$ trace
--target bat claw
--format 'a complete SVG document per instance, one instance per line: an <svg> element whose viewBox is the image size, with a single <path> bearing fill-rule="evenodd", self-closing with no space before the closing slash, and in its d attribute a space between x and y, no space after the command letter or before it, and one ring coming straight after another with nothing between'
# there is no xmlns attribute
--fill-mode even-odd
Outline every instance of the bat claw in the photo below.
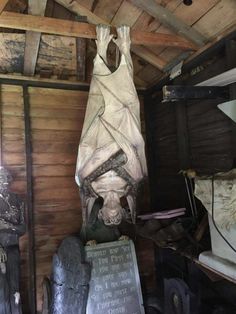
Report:
<svg viewBox="0 0 236 314"><path fill-rule="evenodd" d="M97 241L95 240L90 240L86 242L86 246L91 246L92 247L97 245Z"/></svg>
<svg viewBox="0 0 236 314"><path fill-rule="evenodd" d="M129 241L129 237L125 235L123 235L119 237L118 241Z"/></svg>

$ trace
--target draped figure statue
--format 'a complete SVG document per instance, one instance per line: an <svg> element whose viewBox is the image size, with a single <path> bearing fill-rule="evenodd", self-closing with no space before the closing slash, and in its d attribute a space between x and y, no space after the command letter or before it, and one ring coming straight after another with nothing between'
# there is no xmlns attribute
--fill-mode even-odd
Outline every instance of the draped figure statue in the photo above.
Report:
<svg viewBox="0 0 236 314"><path fill-rule="evenodd" d="M78 154L75 178L80 188L80 194L82 202L83 219L85 224L88 222L95 200L99 197L103 197L103 205L98 214L98 218L102 219L106 225L118 225L127 214L120 204L120 200L123 196L126 198L133 223L135 219L136 197L139 184L147 174L144 141L141 134L140 111L140 106L136 90L133 81L133 67L130 52L130 30L128 26L122 26L117 28L118 39L113 39L108 26L100 25L96 27L97 35L97 52L94 62L94 66L87 107L81 138L78 150ZM112 73L107 64L107 48L109 43L112 39L119 48L121 55L119 67Z"/></svg>
<svg viewBox="0 0 236 314"><path fill-rule="evenodd" d="M8 171L4 168L0 166L0 314L22 314L19 286L20 278L20 264L19 241L19 237L24 234L25 230L24 211L24 204L17 194L13 193L8 190L8 185L11 181L11 177Z"/></svg>

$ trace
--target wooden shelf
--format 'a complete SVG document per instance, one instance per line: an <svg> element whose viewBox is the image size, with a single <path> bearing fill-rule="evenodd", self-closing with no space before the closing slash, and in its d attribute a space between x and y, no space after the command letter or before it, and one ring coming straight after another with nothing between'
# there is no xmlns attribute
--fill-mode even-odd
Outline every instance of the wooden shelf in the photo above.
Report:
<svg viewBox="0 0 236 314"><path fill-rule="evenodd" d="M189 256L191 255L184 253L186 252L177 252L175 248L173 248L169 247L178 254L190 260L201 268L204 273L206 273L209 278L213 281L217 281L222 280L224 279L233 283L236 284L236 280L216 270L201 262L199 260L197 257Z"/></svg>

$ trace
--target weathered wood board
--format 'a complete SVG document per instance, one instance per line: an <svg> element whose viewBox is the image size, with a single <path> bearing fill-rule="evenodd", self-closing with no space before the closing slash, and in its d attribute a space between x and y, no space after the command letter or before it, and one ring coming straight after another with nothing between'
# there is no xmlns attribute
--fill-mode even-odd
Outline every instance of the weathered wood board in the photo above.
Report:
<svg viewBox="0 0 236 314"><path fill-rule="evenodd" d="M92 270L87 308L86 314L102 314L106 313L111 314L144 314L144 309L141 289L134 245L132 241L128 240L129 241L119 241L100 244L90 247L85 247L86 253L86 260L92 264Z"/></svg>
<svg viewBox="0 0 236 314"><path fill-rule="evenodd" d="M74 14L57 3L63 4L73 11L76 6L84 7L83 14L90 12L91 18L94 18L93 23L100 23L103 21L116 25L127 24L131 26L133 30L149 32L160 32L168 34L175 34L174 29L170 30L170 25L164 26L160 22L145 11L140 9L137 5L139 1L134 1L120 0L113 2L106 0L79 0L67 5L67 1L63 0L49 1L46 10L45 16L70 20ZM196 31L211 41L215 39L227 29L231 26L232 30L236 28L236 21L235 16L236 4L235 0L203 0L193 1L191 6L184 5L182 0L157 0L153 3L160 5L176 18L182 22L194 32ZM63 37L44 34L40 43L39 56L36 67L36 73L41 74L45 71L62 78L76 79L76 54L75 39ZM142 62L146 59L150 64L143 64L139 69L135 68L135 85L144 87L160 79L163 73L158 71L157 66L163 70L163 65L173 65L175 59L183 57L182 51L178 48L150 47L143 52L137 51L139 55L138 59ZM25 39L25 35L22 31L7 29L1 29L5 32L8 32L13 34L2 33L0 37L0 72L7 73L22 73L23 69ZM7 4L3 11L17 12L22 13L26 10L28 1L24 0L10 0ZM88 82L89 80L89 69L92 65L92 59L87 54L86 68ZM87 40L88 47L92 46L91 41ZM4 39L1 36L9 37Z"/></svg>

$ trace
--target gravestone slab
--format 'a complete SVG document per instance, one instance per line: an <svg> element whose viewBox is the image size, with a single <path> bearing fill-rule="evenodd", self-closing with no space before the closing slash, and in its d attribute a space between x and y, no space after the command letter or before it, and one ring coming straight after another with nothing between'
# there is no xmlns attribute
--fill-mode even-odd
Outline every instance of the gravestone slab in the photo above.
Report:
<svg viewBox="0 0 236 314"><path fill-rule="evenodd" d="M145 314L144 310L140 282L134 245L132 241L128 240L129 241L119 241L100 244L93 247L85 247L86 255L86 261L92 263L92 270L86 314Z"/></svg>

